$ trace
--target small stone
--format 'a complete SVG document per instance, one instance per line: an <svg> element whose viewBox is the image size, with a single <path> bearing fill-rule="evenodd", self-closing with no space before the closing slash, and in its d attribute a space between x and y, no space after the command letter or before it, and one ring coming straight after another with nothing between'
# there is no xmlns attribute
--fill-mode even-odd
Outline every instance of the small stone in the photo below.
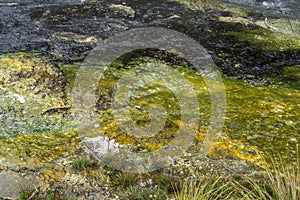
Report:
<svg viewBox="0 0 300 200"><path fill-rule="evenodd" d="M118 11L123 11L127 13L129 17L134 17L135 15L135 10L132 8L131 7L119 4L112 4L108 7L110 8Z"/></svg>
<svg viewBox="0 0 300 200"><path fill-rule="evenodd" d="M55 33L53 36L60 39L65 40L70 40L80 43L96 43L100 41L95 37L93 36L84 35L80 35L75 33L69 32L57 32L59 33Z"/></svg>
<svg viewBox="0 0 300 200"><path fill-rule="evenodd" d="M91 138L84 138L82 142L83 142L90 152L92 154L97 158L99 158L108 153L118 153L119 151L119 147L118 149L119 144L115 143L115 141L114 140L110 140L109 138L101 136L97 136L99 137Z"/></svg>
<svg viewBox="0 0 300 200"><path fill-rule="evenodd" d="M16 99L18 101L23 104L24 103L27 101L25 100L24 96L17 94L11 94L6 97L8 97Z"/></svg>
<svg viewBox="0 0 300 200"><path fill-rule="evenodd" d="M295 138L290 138L288 141L288 142L293 143L297 143L297 139Z"/></svg>
<svg viewBox="0 0 300 200"><path fill-rule="evenodd" d="M283 127L285 124L285 122L282 122L278 121L274 123L273 126L276 127Z"/></svg>

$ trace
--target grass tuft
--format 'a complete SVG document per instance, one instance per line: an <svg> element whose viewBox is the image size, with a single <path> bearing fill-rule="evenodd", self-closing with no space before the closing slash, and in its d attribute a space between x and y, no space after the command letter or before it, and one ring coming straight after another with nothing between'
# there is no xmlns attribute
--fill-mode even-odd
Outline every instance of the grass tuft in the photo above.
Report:
<svg viewBox="0 0 300 200"><path fill-rule="evenodd" d="M231 199L232 196L234 192L228 183L224 182L222 177L214 179L216 178L193 180L188 180L188 179L184 182L182 183L181 188L179 191L176 187L175 190L175 194L174 192L175 199L180 200L202 200L215 199L213 200L220 199Z"/></svg>
<svg viewBox="0 0 300 200"><path fill-rule="evenodd" d="M123 187L129 187L137 184L138 180L139 180L138 175L139 174L131 173L122 172L118 172L113 176L115 177L112 177L114 184L119 185L121 185Z"/></svg>
<svg viewBox="0 0 300 200"><path fill-rule="evenodd" d="M241 199L280 200L300 200L300 161L298 147L297 148L297 165L293 168L289 168L284 165L281 157L280 162L275 163L273 158L271 166L266 166L264 171L260 173L260 177L252 177L237 174L226 178L224 176L207 178L207 177L194 180L186 179L182 184L179 189L175 187L174 198L180 200L195 200L224 199Z"/></svg>
<svg viewBox="0 0 300 200"><path fill-rule="evenodd" d="M74 161L72 164L73 169L80 171L87 169L91 169L95 167L95 163L89 160L90 159L83 158L82 159Z"/></svg>

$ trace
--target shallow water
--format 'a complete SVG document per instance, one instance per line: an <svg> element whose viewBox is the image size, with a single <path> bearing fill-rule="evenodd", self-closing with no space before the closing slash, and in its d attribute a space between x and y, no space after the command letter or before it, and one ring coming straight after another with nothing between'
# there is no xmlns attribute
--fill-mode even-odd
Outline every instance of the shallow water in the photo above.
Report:
<svg viewBox="0 0 300 200"><path fill-rule="evenodd" d="M241 5L254 10L257 12L263 13L265 10L269 10L268 13L269 14L274 16L281 17L285 16L286 14L290 17L299 21L300 21L300 2L296 0L289 0L287 1L279 0L232 0L219 0L220 2L233 3L231 4Z"/></svg>
<svg viewBox="0 0 300 200"><path fill-rule="evenodd" d="M264 153L279 154L290 160L294 160L296 155L296 147L300 142L299 131L300 127L299 116L300 108L299 99L300 95L299 66L285 68L283 75L259 82L258 80L245 82L223 76L227 94L227 115L222 135L233 139L245 146L250 145ZM119 68L113 68L101 82L99 87L104 96L98 105L99 123L103 130L102 134L112 137L118 136L117 141L123 143L135 144L140 149L151 151L158 149L176 135L176 131L180 123L180 105L170 89L158 85L142 88L140 92L147 95L147 99L140 97L132 100L131 115L134 121L140 126L149 124L150 119L147 113L152 104L161 103L170 115L163 130L156 138L152 137L147 140L135 139L123 133L114 121L112 112L109 108L110 104L112 87L128 68L123 66ZM47 43L47 39L41 33L45 27L34 21L27 15L19 15L26 9L64 3L68 4L81 3L80 1L26 1L0 1L0 14L3 20L0 24L0 28L8 24L10 29L0 29L3 43L13 45L8 47L3 45L1 51L13 51L14 45L22 50L31 49L30 44ZM41 140L41 136L36 135L20 137L13 142L9 139L1 139L2 157L14 156L21 160L37 153L41 158L46 148L55 149L55 137L64 138L64 134L51 137L51 142L47 144L47 134L42 142L32 146L35 150L42 149L37 152L30 149L30 144L26 144L26 138L30 136L30 143L35 143L35 140ZM196 91L200 108L199 114L200 118L199 133L200 139L207 130L211 113L209 94L200 76L187 66L175 66L176 70L180 72L194 87ZM37 127L35 118L27 122L14 125L14 115L7 118L12 123L8 128L13 128L13 132L25 134L39 133L48 131L52 133L62 129L53 129L57 126L55 115L53 121L41 121L41 127ZM275 4L264 4L260 1L230 1L230 2L257 8L259 12L263 12L267 6L275 6ZM295 13L294 18L299 20L298 3L294 1L285 2L281 1L280 9L292 9ZM74 65L61 64L61 68L66 71L66 76L71 84L74 79ZM104 29L105 38L124 30L130 25L117 26L115 31L108 32ZM76 32L79 26L74 26L73 30L69 28L61 30ZM81 34L85 34L87 30L82 21ZM12 4L7 4L13 2L22 4L21 8ZM63 139L59 145L64 152ZM136 66L139 62L132 61L131 66ZM9 135L8 130L5 134L2 129L1 133L5 136ZM136 25L140 23L129 23L127 19L123 22ZM24 153L24 142L28 154ZM22 106L22 99L16 98ZM84 20L95 22L93 18ZM55 151L51 151L51 153L55 158ZM116 18L110 21L116 21L121 20ZM45 20L52 19L48 15ZM27 123L35 123L34 127ZM100 27L94 26L95 31ZM275 8L274 15L278 14ZM26 37L20 36L21 32ZM108 29L114 29L108 25ZM36 118L41 112L37 112ZM70 139L66 135L66 141ZM147 93L148 89L152 93ZM58 121L62 120L59 116ZM62 23L57 25L66 25Z"/></svg>
<svg viewBox="0 0 300 200"><path fill-rule="evenodd" d="M300 71L298 67L287 67L282 76L270 78L267 83L263 80L252 83L223 76L227 97L226 118L222 133L222 137L230 138L237 142L237 146L254 148L264 154L279 154L286 160L295 161L297 152L296 148L300 141L300 124L299 117L300 105L299 101L300 95ZM130 100L130 115L134 123L141 128L151 122L149 110L153 105L160 104L165 109L167 116L165 124L159 133L155 135L151 133L145 137L136 137L123 131L117 124L111 108L113 91L119 79L131 69L139 68L141 64L154 61L148 58L146 60L140 59L134 60L125 65L118 63L107 70L104 78L99 82L100 99L98 103L99 125L101 132L90 132L85 136L94 136L103 135L111 138L115 138L117 142L134 145L137 149L134 151L154 151L169 143L176 135L181 122L182 106L170 88L162 86L163 83L152 80L156 84L148 85L141 81L134 87L140 87L136 92L136 96ZM7 159L17 163L30 158L31 152L35 153L37 157L43 158L44 150L48 148L54 154L50 157L56 157L53 145L57 145L59 156L69 149L64 147L64 140L67 145L70 141L69 131L74 136L70 124L74 124L71 119L65 118L61 115L40 116L41 112L36 112L27 119L21 118L25 124L17 124L17 118L7 116L2 109L1 118L6 117L5 125L2 127L1 136L7 136L12 126L15 133L26 134L15 139L5 138L0 139L2 163ZM209 91L198 72L185 65L180 66L169 64L172 68L183 76L194 89L190 95L196 94L200 108L198 112L200 124L194 140L202 142L208 129L211 115L211 103ZM62 65L61 68L67 72L67 80L71 89L79 65ZM16 109L27 109L26 103L15 101ZM252 155L242 148L239 152L245 159ZM53 137L48 134L41 135L38 133L54 133L57 132L63 133ZM55 143L56 137L61 139L59 144ZM30 56L21 56L30 60ZM182 84L174 82L178 87ZM148 78L151 83L151 73ZM47 101L45 107L50 105ZM27 140L28 137L29 144L25 144ZM37 119L42 120L37 124ZM26 135L34 133L38 135ZM42 60L38 59L40 65ZM47 138L50 138L47 145Z"/></svg>
<svg viewBox="0 0 300 200"><path fill-rule="evenodd" d="M272 79L273 82L267 84L263 82L255 86L244 81L223 77L224 85L225 83L227 105L226 109L227 113L222 135L237 141L244 146L252 146L262 153L280 155L285 159L291 161L296 159L297 150L300 140L299 129L300 131L300 123L299 119L300 105L299 101L300 95L300 78L298 74L300 71L297 67L285 70L286 75L280 81L277 76ZM180 110L181 106L172 92L166 88L156 85L147 88L143 87L142 81L141 86L142 90L139 91L142 95L133 99L130 106L131 116L134 122L142 126L149 124L150 120L148 113L149 108L155 104L163 105L169 115L167 122L162 132L155 136L156 138L149 137L148 140L138 139L134 139L126 134L117 126L111 109L100 109L100 125L107 136L113 137L117 136L116 141L123 143L131 143L137 145L142 149L155 150L168 142L176 135L176 131L180 125ZM211 104L209 92L201 76L194 70L187 67L172 66L183 75L194 88L197 96L200 108L199 113L200 119L200 123L197 134L201 134L205 135L209 125L211 113ZM109 99L110 89L128 68L121 70L112 68L100 84L100 90L104 96ZM143 91L151 89L150 94Z"/></svg>

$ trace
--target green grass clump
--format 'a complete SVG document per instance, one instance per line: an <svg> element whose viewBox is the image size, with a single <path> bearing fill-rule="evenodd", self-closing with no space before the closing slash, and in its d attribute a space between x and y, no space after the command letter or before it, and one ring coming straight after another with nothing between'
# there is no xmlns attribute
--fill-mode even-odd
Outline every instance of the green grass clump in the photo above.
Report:
<svg viewBox="0 0 300 200"><path fill-rule="evenodd" d="M73 162L72 163L72 168L75 170L81 171L87 169L91 169L95 167L95 163L91 161L90 160L85 158L82 158Z"/></svg>
<svg viewBox="0 0 300 200"><path fill-rule="evenodd" d="M113 182L115 185L119 185L123 187L129 187L137 184L137 183L139 179L138 174L133 173L121 172L117 172L112 178Z"/></svg>
<svg viewBox="0 0 300 200"><path fill-rule="evenodd" d="M31 196L34 191L28 190L25 190L21 191L19 198L17 199L19 200L28 200Z"/></svg>

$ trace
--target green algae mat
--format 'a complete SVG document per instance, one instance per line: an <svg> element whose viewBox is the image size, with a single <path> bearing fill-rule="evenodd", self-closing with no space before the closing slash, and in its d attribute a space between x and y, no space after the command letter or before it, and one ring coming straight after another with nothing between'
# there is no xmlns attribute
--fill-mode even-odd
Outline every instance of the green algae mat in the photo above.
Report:
<svg viewBox="0 0 300 200"><path fill-rule="evenodd" d="M35 54L16 53L0 56L1 84L1 94L2 98L1 113L2 120L0 136L1 164L32 162L48 162L73 151L78 143L77 135L71 119L66 112L45 114L46 110L68 107L70 103L70 92L79 64L70 65L60 64L58 69L50 64L47 59ZM257 151L267 155L280 154L285 160L296 161L297 147L299 140L299 130L300 126L299 117L300 104L299 99L299 67L294 67L286 67L282 76L278 77L269 77L267 84L265 80L253 83L224 76L223 79L226 91L227 105L226 109L227 113L222 135L215 149L221 148L230 152L233 156L256 163L257 157ZM149 123L148 109L153 105L159 103L165 108L169 114L164 128L158 135L146 139L129 136L118 127L114 120L112 111L109 107L113 86L122 75L127 71L144 63L158 61L152 58L143 58L133 59L125 65L121 63L114 64L106 72L104 78L100 81L98 90L101 94L101 103L97 107L99 125L102 129L101 133L90 133L90 137L101 135L114 139L121 144L130 144L139 150L154 151L166 144L176 135L176 131L180 125L180 107L176 98L172 92L158 84L150 87L141 88L141 92L151 90L146 98L137 98L132 100L131 115L134 122L141 126ZM194 139L195 143L200 148L209 124L211 112L210 97L206 86L200 75L186 64L180 65L170 65L181 74L194 88L200 107L200 123Z"/></svg>

